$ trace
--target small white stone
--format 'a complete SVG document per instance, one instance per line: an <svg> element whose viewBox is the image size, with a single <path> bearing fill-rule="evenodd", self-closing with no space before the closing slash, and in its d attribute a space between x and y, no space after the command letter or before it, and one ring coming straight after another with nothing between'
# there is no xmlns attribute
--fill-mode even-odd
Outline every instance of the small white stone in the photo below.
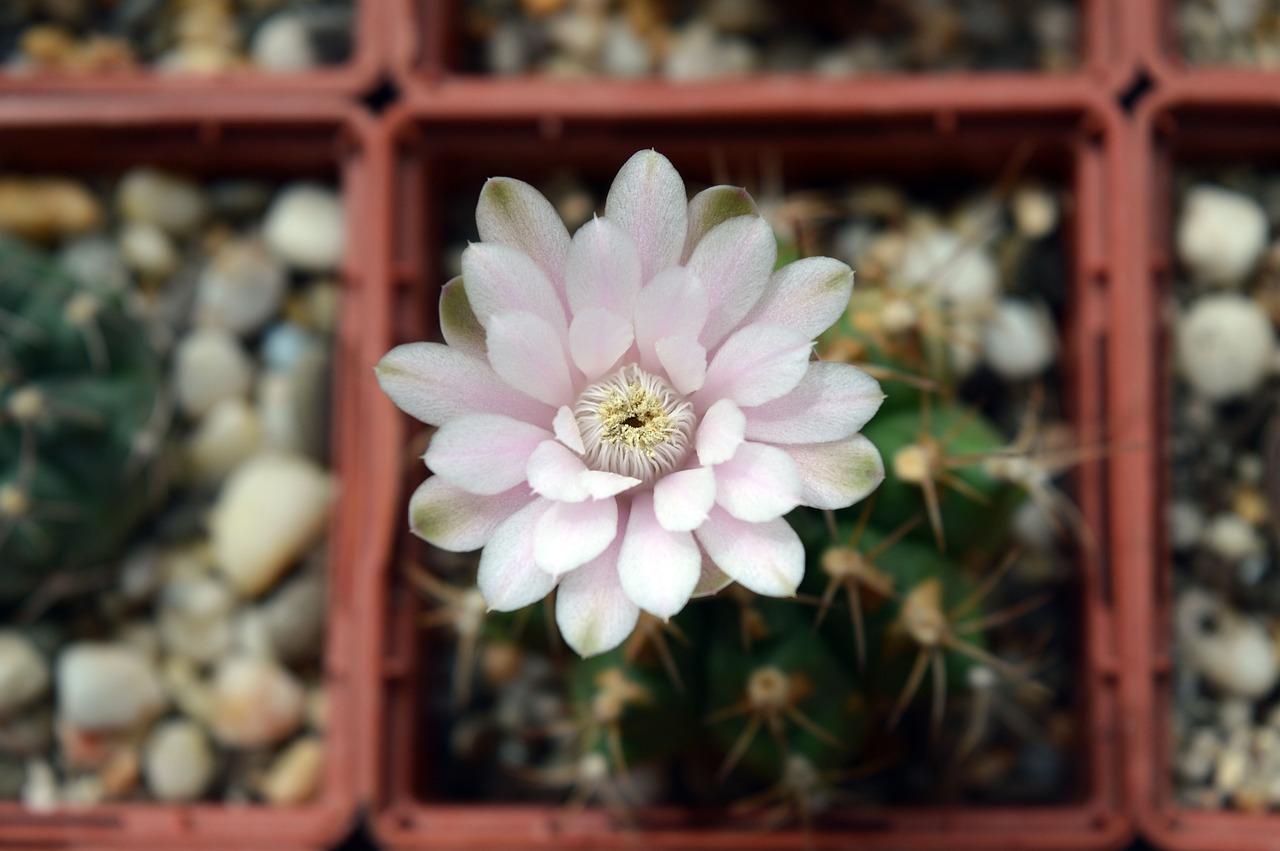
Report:
<svg viewBox="0 0 1280 851"><path fill-rule="evenodd" d="M1250 701L1237 697L1233 697L1222 701L1218 709L1219 726L1223 729L1233 732L1240 729L1250 728L1252 720L1253 706Z"/></svg>
<svg viewBox="0 0 1280 851"><path fill-rule="evenodd" d="M129 267L145 277L154 278L165 278L172 274L176 268L179 260L177 251L168 235L156 225L142 222L132 222L124 225L118 236L120 252Z"/></svg>
<svg viewBox="0 0 1280 851"><path fill-rule="evenodd" d="M200 274L197 287L196 317L200 325L224 328L240 335L252 334L258 330L279 311L288 285L287 271L258 238L228 239L218 248Z"/></svg>
<svg viewBox="0 0 1280 851"><path fill-rule="evenodd" d="M1011 520L1011 530L1019 542L1035 550L1046 552L1052 551L1059 536L1052 518L1041 504L1031 499L1026 499L1020 503Z"/></svg>
<svg viewBox="0 0 1280 851"><path fill-rule="evenodd" d="M1039 239L1051 233L1057 226L1059 218L1059 207L1056 195L1040 185L1026 184L1017 188L1012 195L1010 205L1016 228L1021 235L1028 239Z"/></svg>
<svg viewBox="0 0 1280 851"><path fill-rule="evenodd" d="M269 768L262 782L260 790L266 802L277 805L298 805L310 801L319 789L323 774L323 746L320 740L314 737L304 737L291 744L276 759Z"/></svg>
<svg viewBox="0 0 1280 851"><path fill-rule="evenodd" d="M485 44L486 66L491 73L498 76L521 76L527 71L530 60L529 38L525 27L517 20L505 19L498 23L490 33Z"/></svg>
<svg viewBox="0 0 1280 851"><path fill-rule="evenodd" d="M1013 298L1001 298L995 305L991 313L984 321L982 331L983 354L986 361L997 374L1009 381L1026 380L1042 373L1055 362L1058 347L1056 331L1047 309L1040 305Z"/></svg>
<svg viewBox="0 0 1280 851"><path fill-rule="evenodd" d="M1219 556L1229 562L1238 562L1261 551L1263 544L1262 540L1256 529L1246 520L1235 513L1225 512L1212 517L1204 532L1204 544Z"/></svg>
<svg viewBox="0 0 1280 851"><path fill-rule="evenodd" d="M999 288L999 274L995 261L984 246L967 244L956 232L929 226L910 236L904 246L901 261L891 283L899 289L912 290L927 288L944 300L958 306L980 308L987 306L994 298Z"/></svg>
<svg viewBox="0 0 1280 851"><path fill-rule="evenodd" d="M250 55L255 66L263 71L284 73L302 71L316 67L319 63L305 19L298 15L285 12L273 16L262 24L254 34L250 48Z"/></svg>
<svg viewBox="0 0 1280 851"><path fill-rule="evenodd" d="M20 633L10 630L0 631L0 717L6 717L26 706L46 692L50 680L48 666L41 654L30 640Z"/></svg>
<svg viewBox="0 0 1280 851"><path fill-rule="evenodd" d="M172 720L157 726L146 742L143 765L143 770L148 790L159 800L169 802L184 802L199 799L209 787L216 768L215 756L209 740L199 725L187 720Z"/></svg>
<svg viewBox="0 0 1280 851"><path fill-rule="evenodd" d="M685 82L744 75L753 71L758 65L759 58L750 44L740 39L721 37L706 21L694 20L675 34L662 67L663 76L671 80Z"/></svg>
<svg viewBox="0 0 1280 851"><path fill-rule="evenodd" d="M611 21L607 29L602 47L601 62L603 72L608 76L620 78L640 78L650 74L653 66L653 58L648 45L632 28L625 18L617 17Z"/></svg>
<svg viewBox="0 0 1280 851"><path fill-rule="evenodd" d="M256 409L245 400L237 397L222 400L211 408L187 440L186 451L189 468L196 480L208 482L220 480L259 450L263 441L263 431Z"/></svg>
<svg viewBox="0 0 1280 851"><path fill-rule="evenodd" d="M319 459L324 458L327 446L329 368L328 353L322 345L314 344L309 346L287 372L268 371L261 375L254 395L263 431L264 446L273 450L302 454Z"/></svg>
<svg viewBox="0 0 1280 851"><path fill-rule="evenodd" d="M200 328L192 331L177 344L174 359L174 381L177 398L182 411L189 417L199 419L223 400L246 396L251 384L253 369L252 361L235 336L224 330L209 328Z"/></svg>
<svg viewBox="0 0 1280 851"><path fill-rule="evenodd" d="M319 273L330 272L337 268L343 256L346 234L346 220L342 200L331 190L316 184L299 183L287 187L277 195L266 215L263 233L268 247L284 262L300 270Z"/></svg>
<svg viewBox="0 0 1280 851"><path fill-rule="evenodd" d="M1204 284L1234 286L1240 285L1255 267L1267 246L1268 223L1265 211L1258 202L1244 194L1215 185L1201 184L1191 188L1186 195L1176 235L1178 256L1193 277Z"/></svg>
<svg viewBox="0 0 1280 851"><path fill-rule="evenodd" d="M60 267L89 291L104 294L122 294L129 288L131 277L120 247L109 237L102 235L89 235L72 239L64 243L59 250L57 261Z"/></svg>
<svg viewBox="0 0 1280 851"><path fill-rule="evenodd" d="M1273 327L1267 313L1255 302L1238 294L1216 294L1199 297L1177 322L1175 346L1179 372L1198 395L1213 403L1255 392L1265 379L1276 348Z"/></svg>
<svg viewBox="0 0 1280 851"><path fill-rule="evenodd" d="M1217 17L1228 32L1235 36L1244 36L1258 23L1267 7L1266 0L1211 0L1211 4L1214 8Z"/></svg>
<svg viewBox="0 0 1280 851"><path fill-rule="evenodd" d="M302 723L305 707L305 692L296 679L284 668L272 661L263 659L232 658L223 661L215 675L211 724L215 737L231 747L254 748L276 744L294 733Z"/></svg>
<svg viewBox="0 0 1280 851"><path fill-rule="evenodd" d="M156 672L134 649L117 644L84 642L72 645L62 651L57 661L56 672L59 717L73 729L88 731L131 730L152 719L165 707L166 699Z"/></svg>
<svg viewBox="0 0 1280 851"><path fill-rule="evenodd" d="M1175 551L1185 552L1200 542L1205 526L1205 519L1203 513L1194 503L1184 500L1176 500L1169 507L1169 526L1172 545Z"/></svg>
<svg viewBox="0 0 1280 851"><path fill-rule="evenodd" d="M1175 624L1180 646L1191 668L1226 694L1252 699L1261 698L1273 688L1280 677L1280 665L1275 644L1266 628L1259 622L1232 609L1220 600L1199 589L1192 588L1183 592L1175 603Z"/></svg>
<svg viewBox="0 0 1280 851"><path fill-rule="evenodd" d="M222 656L232 644L232 618L235 602L234 594L223 582L213 577L204 576L195 578L179 577L172 579L162 588L157 602L158 612L157 616L160 639L166 651L189 659L197 663L212 663Z"/></svg>
<svg viewBox="0 0 1280 851"><path fill-rule="evenodd" d="M269 599L261 605L264 622L275 657L284 662L295 662L318 658L322 650L325 616L326 593L323 581L317 576L303 575L286 583Z"/></svg>
<svg viewBox="0 0 1280 851"><path fill-rule="evenodd" d="M212 540L216 564L241 596L254 598L270 588L324 531L332 489L331 478L320 466L304 458L281 454L263 454L247 461L232 474L224 485L211 519Z"/></svg>
<svg viewBox="0 0 1280 851"><path fill-rule="evenodd" d="M265 334L262 341L260 355L269 371L287 371L297 366L310 350L318 345L309 331L293 323L288 321L275 324Z"/></svg>
<svg viewBox="0 0 1280 851"><path fill-rule="evenodd" d="M208 682L202 679L196 663L185 657L174 655L164 659L160 668L162 681L167 694L174 704L183 714L206 723L212 715L212 687Z"/></svg>
<svg viewBox="0 0 1280 851"><path fill-rule="evenodd" d="M130 170L121 180L117 192L117 207L124 218L130 222L154 225L172 234L183 235L191 233L204 219L206 212L205 199L199 187L187 179L150 168L143 167Z"/></svg>
<svg viewBox="0 0 1280 851"><path fill-rule="evenodd" d="M599 54L604 39L605 21L600 15L581 14L574 10L568 10L555 16L548 21L545 28L546 35L551 44L571 58L587 64L593 63Z"/></svg>
<svg viewBox="0 0 1280 851"><path fill-rule="evenodd" d="M35 813L47 813L56 810L59 800L59 792L56 775L51 765L44 759L32 759L27 762L26 780L22 789L22 803L25 808Z"/></svg>

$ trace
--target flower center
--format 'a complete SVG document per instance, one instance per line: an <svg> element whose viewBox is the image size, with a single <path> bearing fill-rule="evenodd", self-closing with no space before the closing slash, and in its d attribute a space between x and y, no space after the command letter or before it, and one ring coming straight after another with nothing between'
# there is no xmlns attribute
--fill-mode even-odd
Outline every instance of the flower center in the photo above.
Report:
<svg viewBox="0 0 1280 851"><path fill-rule="evenodd" d="M586 388L578 399L574 410L586 451L584 460L588 467L639 479L648 484L673 471L686 459L696 417L691 405L664 380L633 365L628 365L607 378Z"/></svg>

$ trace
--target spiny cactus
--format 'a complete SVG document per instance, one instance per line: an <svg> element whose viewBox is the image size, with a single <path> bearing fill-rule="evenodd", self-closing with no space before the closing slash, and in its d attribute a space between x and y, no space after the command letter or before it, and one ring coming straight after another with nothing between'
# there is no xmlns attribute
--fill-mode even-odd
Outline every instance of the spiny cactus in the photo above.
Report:
<svg viewBox="0 0 1280 851"><path fill-rule="evenodd" d="M116 554L156 496L152 474L168 418L162 395L162 365L142 326L108 297L77 283L36 250L7 237L0 242L0 432L0 600L24 594L52 572L90 567Z"/></svg>

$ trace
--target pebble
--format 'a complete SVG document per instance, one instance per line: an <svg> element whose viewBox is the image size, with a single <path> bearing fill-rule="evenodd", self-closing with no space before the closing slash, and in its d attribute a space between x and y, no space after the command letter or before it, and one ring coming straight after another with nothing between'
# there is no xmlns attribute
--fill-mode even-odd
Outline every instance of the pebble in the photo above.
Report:
<svg viewBox="0 0 1280 851"><path fill-rule="evenodd" d="M188 179L149 167L131 169L122 177L117 189L116 205L120 213L127 221L155 226L176 237L191 234L203 221L207 212L207 205L200 187Z"/></svg>
<svg viewBox="0 0 1280 851"><path fill-rule="evenodd" d="M320 62L312 43L310 32L305 19L300 15L283 11L273 16L259 26L252 39L249 53L256 67L264 71L276 73L285 73L303 71L316 67Z"/></svg>
<svg viewBox="0 0 1280 851"><path fill-rule="evenodd" d="M1214 9L1216 16L1228 32L1238 37L1246 35L1260 20L1267 6L1266 0L1210 0L1210 4Z"/></svg>
<svg viewBox="0 0 1280 851"><path fill-rule="evenodd" d="M322 649L326 602L325 584L319 576L303 575L287 582L261 605L264 625L276 659L289 663L311 660L319 657Z"/></svg>
<svg viewBox="0 0 1280 851"><path fill-rule="evenodd" d="M118 644L85 642L70 645L58 657L56 671L59 718L73 728L86 731L130 730L148 721L164 708L166 700L155 670L134 650Z"/></svg>
<svg viewBox="0 0 1280 851"><path fill-rule="evenodd" d="M279 312L288 286L287 271L257 238L234 238L221 243L199 275L197 287L196 320L200 325L223 328L241 336L249 335L257 331Z"/></svg>
<svg viewBox="0 0 1280 851"><path fill-rule="evenodd" d="M1266 378L1276 348L1273 327L1268 316L1257 303L1239 294L1223 293L1199 297L1178 321L1175 334L1175 346L1178 371L1194 392L1212 403L1254 393Z"/></svg>
<svg viewBox="0 0 1280 851"><path fill-rule="evenodd" d="M1223 559L1234 564L1260 552L1263 547L1262 538L1251 524L1235 513L1226 512L1213 516L1204 532L1204 544Z"/></svg>
<svg viewBox="0 0 1280 851"><path fill-rule="evenodd" d="M939 228L926 228L908 238L895 276L890 283L901 289L912 290L927 288L944 300L956 306L982 308L994 299L999 287L999 273L995 262L987 249L980 245L968 244L955 232Z"/></svg>
<svg viewBox="0 0 1280 851"><path fill-rule="evenodd" d="M282 261L302 271L324 273L336 270L343 256L346 234L346 219L342 201L334 191L315 184L299 183L287 187L279 193L266 213L263 234L267 245Z"/></svg>
<svg viewBox="0 0 1280 851"><path fill-rule="evenodd" d="M632 28L625 19L616 18L609 25L606 30L601 51L601 67L605 75L617 78L637 78L649 75L652 71L654 60L648 44Z"/></svg>
<svg viewBox="0 0 1280 851"><path fill-rule="evenodd" d="M171 275L178 266L179 258L177 250L169 236L157 225L145 222L132 222L124 225L118 235L120 253L128 267L146 278L162 279Z"/></svg>
<svg viewBox="0 0 1280 851"><path fill-rule="evenodd" d="M1186 194L1176 234L1177 255L1193 278L1207 285L1240 286L1256 266L1267 246L1268 224L1266 213L1257 201L1245 194L1214 185L1201 184L1191 188Z"/></svg>
<svg viewBox="0 0 1280 851"><path fill-rule="evenodd" d="M176 719L159 724L145 743L143 769L147 788L157 799L168 802L183 802L196 800L204 795L214 777L216 761L211 745L200 725L186 719Z"/></svg>
<svg viewBox="0 0 1280 851"><path fill-rule="evenodd" d="M266 332L261 343L260 356L269 371L285 372L295 368L309 353L323 348L306 329L292 322L282 322L274 325Z"/></svg>
<svg viewBox="0 0 1280 851"><path fill-rule="evenodd" d="M1019 233L1028 239L1040 239L1052 233L1057 227L1060 213L1056 194L1043 187L1029 184L1020 186L1014 191L1010 200L1010 206L1015 225Z"/></svg>
<svg viewBox="0 0 1280 851"><path fill-rule="evenodd" d="M673 81L690 82L745 75L757 69L759 59L749 42L735 38L722 37L707 23L696 20L676 32L662 66L662 75Z"/></svg>
<svg viewBox="0 0 1280 851"><path fill-rule="evenodd" d="M50 681L48 666L44 658L35 646L23 635L15 631L5 630L0 633L0 718L4 718L27 706L46 692Z"/></svg>
<svg viewBox="0 0 1280 851"><path fill-rule="evenodd" d="M260 377L255 395L257 408L262 424L265 446L275 450L303 454L316 459L324 459L328 441L328 392L330 368L327 353L321 346L311 346L288 372L266 372Z"/></svg>
<svg viewBox="0 0 1280 851"><path fill-rule="evenodd" d="M256 409L244 398L234 397L217 402L205 415L186 443L186 457L190 472L198 482L217 482L258 451L263 444L263 429Z"/></svg>
<svg viewBox="0 0 1280 851"><path fill-rule="evenodd" d="M1258 699L1270 692L1280 677L1280 661L1275 644L1266 628L1259 622L1232 609L1216 598L1201 590L1192 588L1182 592L1175 604L1175 626L1187 663L1204 678L1226 694L1251 699Z"/></svg>
<svg viewBox="0 0 1280 851"><path fill-rule="evenodd" d="M242 748L255 748L273 745L293 734L302 724L305 707L305 691L290 672L273 661L263 659L231 658L222 660L214 677L211 725L216 738L227 746Z"/></svg>
<svg viewBox="0 0 1280 851"><path fill-rule="evenodd" d="M250 388L254 364L235 336L224 330L209 328L199 328L192 331L178 342L174 356L174 383L179 406L189 418L199 419L224 400L245 396Z"/></svg>
<svg viewBox="0 0 1280 851"><path fill-rule="evenodd" d="M26 780L22 787L21 800L25 808L36 813L50 813L57 808L59 797L57 778L51 765L45 759L30 759L27 764Z"/></svg>
<svg viewBox="0 0 1280 851"><path fill-rule="evenodd" d="M1185 552L1198 544L1202 538L1205 525L1204 515L1195 503L1187 500L1174 500L1169 509L1169 525L1172 545L1176 552Z"/></svg>
<svg viewBox="0 0 1280 851"><path fill-rule="evenodd" d="M131 275L120 248L114 241L105 235L95 234L70 239L62 243L57 255L57 262L61 269L90 291L95 293L118 295L123 293L130 287Z"/></svg>
<svg viewBox="0 0 1280 851"><path fill-rule="evenodd" d="M0 229L31 240L44 241L57 237L84 234L97 228L103 219L102 206L83 184L73 180L53 178L0 177Z"/></svg>
<svg viewBox="0 0 1280 851"><path fill-rule="evenodd" d="M232 617L236 602L233 592L219 579L208 576L195 577L176 577L165 584L157 600L157 618L160 640L166 652L181 656L202 664L212 663L222 656L232 644Z"/></svg>
<svg viewBox="0 0 1280 851"><path fill-rule="evenodd" d="M531 61L529 42L525 26L519 20L509 19L498 23L490 34L484 46L486 61L486 66L491 73L498 76L521 76L527 71Z"/></svg>
<svg viewBox="0 0 1280 851"><path fill-rule="evenodd" d="M322 467L302 457L271 453L257 456L244 463L229 477L220 494L211 519L212 539L215 563L242 597L255 597L269 589L283 574L324 532L333 487L331 477Z"/></svg>
<svg viewBox="0 0 1280 851"><path fill-rule="evenodd" d="M1056 329L1047 309L1040 305L1013 298L1002 298L996 302L991 314L983 321L981 339L984 359L999 376L1010 381L1026 380L1042 373L1055 362L1058 347Z"/></svg>
<svg viewBox="0 0 1280 851"><path fill-rule="evenodd" d="M323 774L324 760L323 743L315 737L304 737L291 744L274 760L261 784L260 791L267 803L286 806L303 804L313 799L319 789Z"/></svg>

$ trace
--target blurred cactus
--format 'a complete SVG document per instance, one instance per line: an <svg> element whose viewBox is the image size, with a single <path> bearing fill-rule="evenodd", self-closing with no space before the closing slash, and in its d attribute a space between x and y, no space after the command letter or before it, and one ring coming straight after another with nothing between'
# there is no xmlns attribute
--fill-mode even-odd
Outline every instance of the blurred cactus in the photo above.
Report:
<svg viewBox="0 0 1280 851"><path fill-rule="evenodd" d="M76 283L36 250L8 237L0 241L0 442L0 601L24 595L55 571L71 571L96 565L115 556L156 498L154 473L168 418L163 398L161 361L149 342L145 329L108 296Z"/></svg>

